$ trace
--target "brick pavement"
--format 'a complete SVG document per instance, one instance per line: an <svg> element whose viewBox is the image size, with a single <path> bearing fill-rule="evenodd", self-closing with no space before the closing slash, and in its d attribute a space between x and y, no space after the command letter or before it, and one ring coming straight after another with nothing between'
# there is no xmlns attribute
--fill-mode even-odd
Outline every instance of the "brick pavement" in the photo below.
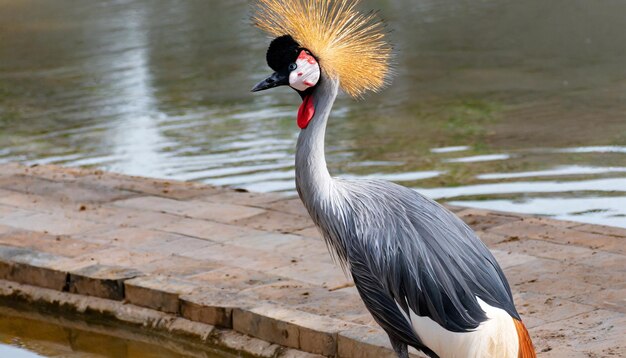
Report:
<svg viewBox="0 0 626 358"><path fill-rule="evenodd" d="M41 166L31 168L16 164L2 164L0 172L0 296L15 295L16 286L25 292L38 288L63 295L69 303L78 296L82 306L95 302L122 302L127 307L147 308L183 321L229 329L270 343L254 353L260 356L276 356L279 351L285 356L312 356L301 352L340 357L393 357L386 338L364 308L350 279L335 265L298 199L274 194L259 194L197 184L127 176L94 170ZM529 329L541 357L587 357L626 356L626 230L615 228L465 208L450 208L478 232L500 262L512 286L518 309ZM301 351L280 351L279 345Z"/></svg>

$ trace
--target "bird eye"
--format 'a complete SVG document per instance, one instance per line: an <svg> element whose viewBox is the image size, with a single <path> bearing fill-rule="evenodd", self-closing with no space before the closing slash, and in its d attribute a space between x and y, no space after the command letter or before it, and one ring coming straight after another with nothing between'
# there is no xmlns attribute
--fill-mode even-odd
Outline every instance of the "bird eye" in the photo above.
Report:
<svg viewBox="0 0 626 358"><path fill-rule="evenodd" d="M296 63L292 63L288 66L288 70L291 71L295 71L293 70L297 69L297 65Z"/></svg>

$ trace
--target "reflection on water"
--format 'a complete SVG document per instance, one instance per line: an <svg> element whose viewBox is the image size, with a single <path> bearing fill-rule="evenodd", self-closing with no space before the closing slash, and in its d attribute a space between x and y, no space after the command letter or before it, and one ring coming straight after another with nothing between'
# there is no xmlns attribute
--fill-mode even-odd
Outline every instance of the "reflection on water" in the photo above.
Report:
<svg viewBox="0 0 626 358"><path fill-rule="evenodd" d="M15 358L30 358L43 357L38 354L22 348L19 348L7 345L0 344L0 353L3 356Z"/></svg>
<svg viewBox="0 0 626 358"><path fill-rule="evenodd" d="M340 97L328 127L327 147L330 170L338 176L387 178L423 190L426 194L464 205L541 214L626 227L626 173L626 33L626 2L614 1L591 2L583 0L403 1L368 0L363 7L379 8L389 24L397 50L397 75L391 87L360 102ZM298 97L286 88L253 95L248 89L269 72L263 60L268 39L248 25L248 0L191 0L175 3L163 0L90 1L0 0L0 160L98 167L119 172L237 186L252 190L294 192L293 165Z"/></svg>
<svg viewBox="0 0 626 358"><path fill-rule="evenodd" d="M0 357L13 358L56 357L95 358L178 358L188 357L209 358L234 358L232 354L224 353L212 348L204 343L181 343L169 337L146 336L119 328L94 325L90 325L78 320L70 321L51 316L43 316L35 313L21 312L5 307L0 307Z"/></svg>

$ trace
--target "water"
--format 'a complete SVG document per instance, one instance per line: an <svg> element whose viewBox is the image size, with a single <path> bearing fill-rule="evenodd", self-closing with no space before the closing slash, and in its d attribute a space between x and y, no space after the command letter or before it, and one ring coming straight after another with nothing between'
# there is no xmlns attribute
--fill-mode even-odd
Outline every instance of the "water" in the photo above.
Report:
<svg viewBox="0 0 626 358"><path fill-rule="evenodd" d="M626 227L626 2L616 0L588 1L584 0L474 1L453 0L395 1L365 1L364 8L378 8L393 31L390 36L397 48L396 76L391 87L360 102L341 96L336 105L327 134L327 157L331 172L338 176L387 178L418 189L431 196L462 205L546 215L558 218ZM298 130L294 122L299 98L287 88L251 95L250 87L269 73L263 59L268 40L248 24L248 2L241 0L183 1L147 0L71 1L0 0L0 160L96 167L130 174L199 181L260 191L294 191L293 154Z"/></svg>
<svg viewBox="0 0 626 358"><path fill-rule="evenodd" d="M237 355L225 353L202 343L195 343L178 341L170 337L151 336L117 327L83 322L79 319L67 320L58 316L37 314L32 312L20 311L5 307L0 307L0 357L14 358L61 357L92 358L186 358L194 357L201 358L233 358Z"/></svg>

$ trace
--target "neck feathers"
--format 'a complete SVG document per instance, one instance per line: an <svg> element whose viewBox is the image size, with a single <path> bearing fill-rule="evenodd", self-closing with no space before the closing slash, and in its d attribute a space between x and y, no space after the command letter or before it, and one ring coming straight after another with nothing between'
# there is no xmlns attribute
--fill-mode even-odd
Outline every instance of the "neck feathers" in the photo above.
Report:
<svg viewBox="0 0 626 358"><path fill-rule="evenodd" d="M326 198L332 189L333 181L328 171L325 158L324 147L325 131L330 112L338 92L338 81L324 75L311 94L315 110L315 114L306 128L302 129L298 138L296 153L296 185L299 195L313 217L313 206L320 205L320 201Z"/></svg>
<svg viewBox="0 0 626 358"><path fill-rule="evenodd" d="M339 82L322 75L321 80L312 92L312 96L315 109L315 114L306 128L302 129L298 138L296 153L296 187L299 195L314 222L320 229L327 243L335 249L331 251L331 255L341 263L345 273L347 258L344 240L345 235L339 235L345 228L337 217L341 217L342 207L340 203L341 191L335 181L330 175L327 168L324 151L325 130L330 113L338 92Z"/></svg>

